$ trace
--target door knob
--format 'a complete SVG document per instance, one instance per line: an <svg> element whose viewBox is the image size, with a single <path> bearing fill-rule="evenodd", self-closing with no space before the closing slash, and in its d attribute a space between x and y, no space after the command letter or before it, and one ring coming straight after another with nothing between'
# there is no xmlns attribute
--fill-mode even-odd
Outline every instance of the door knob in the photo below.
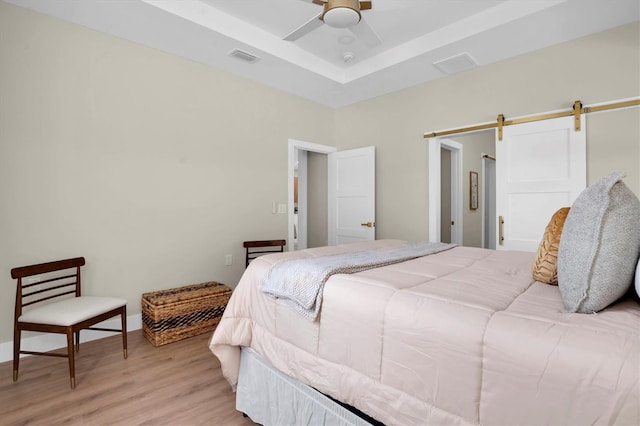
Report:
<svg viewBox="0 0 640 426"><path fill-rule="evenodd" d="M375 226L375 224L371 222L367 222L365 223L361 223L361 226L369 227L370 228Z"/></svg>

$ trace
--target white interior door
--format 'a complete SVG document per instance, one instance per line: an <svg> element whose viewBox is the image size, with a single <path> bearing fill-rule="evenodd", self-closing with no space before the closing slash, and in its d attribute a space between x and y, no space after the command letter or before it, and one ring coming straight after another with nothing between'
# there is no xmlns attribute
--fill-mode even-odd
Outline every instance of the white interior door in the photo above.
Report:
<svg viewBox="0 0 640 426"><path fill-rule="evenodd" d="M328 160L328 241L329 245L342 244L375 239L375 146L351 150L330 153Z"/></svg>
<svg viewBox="0 0 640 426"><path fill-rule="evenodd" d="M498 217L497 235L498 249L513 250L536 251L543 235L545 228L554 212L561 207L570 206L586 185L586 128L583 120L580 131L574 131L574 117L562 117L560 118L503 127L503 141L496 140L496 209Z"/></svg>

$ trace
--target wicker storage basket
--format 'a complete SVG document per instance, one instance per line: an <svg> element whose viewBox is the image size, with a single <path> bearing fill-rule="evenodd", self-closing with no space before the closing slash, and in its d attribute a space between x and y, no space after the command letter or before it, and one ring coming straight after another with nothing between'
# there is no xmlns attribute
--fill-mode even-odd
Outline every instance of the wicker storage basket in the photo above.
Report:
<svg viewBox="0 0 640 426"><path fill-rule="evenodd" d="M143 335L155 346L159 346L208 332L212 332L219 322L231 294L231 289L225 285L215 282L204 283L148 293L144 293L141 299Z"/></svg>

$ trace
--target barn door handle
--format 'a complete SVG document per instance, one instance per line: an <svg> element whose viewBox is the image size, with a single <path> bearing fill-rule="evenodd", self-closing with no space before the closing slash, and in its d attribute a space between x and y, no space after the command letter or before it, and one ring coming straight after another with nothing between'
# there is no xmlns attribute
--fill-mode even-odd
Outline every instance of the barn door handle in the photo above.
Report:
<svg viewBox="0 0 640 426"><path fill-rule="evenodd" d="M503 245L504 240L503 229L504 221L503 216L499 216L499 244L502 245Z"/></svg>
<svg viewBox="0 0 640 426"><path fill-rule="evenodd" d="M361 226L369 227L370 228L374 227L374 223L372 222L368 222L364 223L361 223Z"/></svg>

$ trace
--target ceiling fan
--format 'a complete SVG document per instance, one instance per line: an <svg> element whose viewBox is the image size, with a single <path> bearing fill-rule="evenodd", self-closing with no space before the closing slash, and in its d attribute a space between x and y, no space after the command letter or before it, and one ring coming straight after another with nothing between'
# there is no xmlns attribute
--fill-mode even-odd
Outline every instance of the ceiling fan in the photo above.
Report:
<svg viewBox="0 0 640 426"><path fill-rule="evenodd" d="M344 0L312 0L312 3L323 6L323 10L318 14L302 25L284 37L283 40L294 41L325 24L335 28L344 28L348 29L352 32L361 40L370 47L374 47L382 43L376 34L362 17L361 11L372 9L372 1Z"/></svg>

